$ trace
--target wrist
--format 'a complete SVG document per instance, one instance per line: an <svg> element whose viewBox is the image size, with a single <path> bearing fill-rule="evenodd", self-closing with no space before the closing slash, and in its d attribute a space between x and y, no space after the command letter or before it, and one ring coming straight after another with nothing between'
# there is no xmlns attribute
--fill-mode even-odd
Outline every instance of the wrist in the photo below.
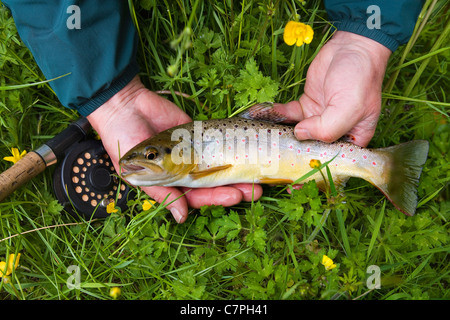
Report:
<svg viewBox="0 0 450 320"><path fill-rule="evenodd" d="M139 76L135 76L129 83L108 100L102 105L86 117L92 126L101 136L102 128L107 127L113 118L118 116L126 110L126 112L136 112L135 110L136 105L134 101L145 88L141 82Z"/></svg>
<svg viewBox="0 0 450 320"><path fill-rule="evenodd" d="M369 54L371 57L371 59L379 63L386 65L392 52L387 47L376 41L367 37L355 33L344 31L336 31L331 40L329 41L335 44L346 48L355 50Z"/></svg>

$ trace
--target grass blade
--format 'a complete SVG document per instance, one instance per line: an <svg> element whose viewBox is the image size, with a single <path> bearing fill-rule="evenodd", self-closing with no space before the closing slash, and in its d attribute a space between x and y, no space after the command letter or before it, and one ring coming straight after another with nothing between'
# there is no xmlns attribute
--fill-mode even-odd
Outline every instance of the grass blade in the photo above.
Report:
<svg viewBox="0 0 450 320"><path fill-rule="evenodd" d="M384 216L386 201L384 201L383 204L382 208L376 222L369 245L367 252L366 261L368 261L371 253L375 244L376 239L378 236L383 218Z"/></svg>

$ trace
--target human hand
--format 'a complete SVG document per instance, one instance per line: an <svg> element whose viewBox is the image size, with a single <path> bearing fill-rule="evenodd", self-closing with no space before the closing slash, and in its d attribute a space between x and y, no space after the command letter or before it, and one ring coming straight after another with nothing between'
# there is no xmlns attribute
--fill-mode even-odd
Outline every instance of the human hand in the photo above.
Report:
<svg viewBox="0 0 450 320"><path fill-rule="evenodd" d="M374 40L352 33L341 31L337 31L331 40L327 42L317 55L308 69L304 91L299 100L277 105L274 108L289 119L299 122L295 128L295 135L300 140L311 139L332 142L347 134L353 138L352 143L363 147L367 146L374 134L381 109L381 89L386 67L391 51Z"/></svg>
<svg viewBox="0 0 450 320"><path fill-rule="evenodd" d="M119 146L121 156L129 150L140 142L160 132L175 126L192 121L190 117L171 102L146 89L137 75L131 82L104 104L86 117L100 136L103 144L112 161L117 172L119 172ZM198 208L204 205L217 205L230 206L245 201L257 200L262 194L262 189L260 185L242 184L238 184L221 187L193 189L155 186L142 188L151 198L160 203L168 196L165 203L178 223L184 222L188 215L188 206Z"/></svg>

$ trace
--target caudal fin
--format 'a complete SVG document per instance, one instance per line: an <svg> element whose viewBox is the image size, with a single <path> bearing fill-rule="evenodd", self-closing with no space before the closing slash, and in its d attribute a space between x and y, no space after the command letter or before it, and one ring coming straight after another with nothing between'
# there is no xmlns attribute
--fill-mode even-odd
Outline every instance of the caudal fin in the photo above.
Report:
<svg viewBox="0 0 450 320"><path fill-rule="evenodd" d="M387 175L388 179L383 185L376 185L394 205L399 210L409 216L414 216L417 205L417 188L419 183L419 179L422 171L422 167L425 163L427 158L429 147L428 141L422 140L416 140L391 147L375 150L385 153L391 161L390 170L389 174Z"/></svg>

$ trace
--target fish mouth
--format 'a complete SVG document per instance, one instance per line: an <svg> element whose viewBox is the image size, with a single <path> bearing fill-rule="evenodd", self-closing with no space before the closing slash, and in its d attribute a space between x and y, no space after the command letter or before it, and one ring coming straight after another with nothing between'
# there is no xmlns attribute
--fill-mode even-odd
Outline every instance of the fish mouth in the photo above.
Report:
<svg viewBox="0 0 450 320"><path fill-rule="evenodd" d="M125 172L122 172L122 176L124 177L129 175L132 174L139 173L145 170L146 169L145 167L133 164L124 164L123 163L122 168L126 170Z"/></svg>
<svg viewBox="0 0 450 320"><path fill-rule="evenodd" d="M149 175L154 176L159 174L164 171L163 170L160 166L154 164L150 164L138 163L139 164L133 163L126 163L122 162L121 164L121 168L127 171L121 173L122 177L127 177L131 175Z"/></svg>

